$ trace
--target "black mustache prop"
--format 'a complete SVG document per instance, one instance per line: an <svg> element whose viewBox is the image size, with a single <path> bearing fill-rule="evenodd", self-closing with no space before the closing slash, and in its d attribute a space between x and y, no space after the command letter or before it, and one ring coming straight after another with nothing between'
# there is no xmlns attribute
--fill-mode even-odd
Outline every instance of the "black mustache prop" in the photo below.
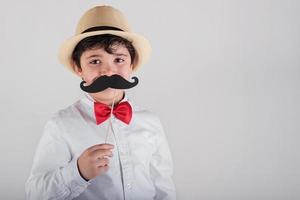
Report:
<svg viewBox="0 0 300 200"><path fill-rule="evenodd" d="M133 87L137 85L138 83L138 78L136 77L132 77L133 80L134 78L134 82L130 82L125 79L122 76L115 74L111 76L106 76L106 75L98 77L94 82L87 86L84 86L85 81L82 81L80 84L80 88L84 91L89 93L93 93L100 92L108 88L121 89L128 89Z"/></svg>

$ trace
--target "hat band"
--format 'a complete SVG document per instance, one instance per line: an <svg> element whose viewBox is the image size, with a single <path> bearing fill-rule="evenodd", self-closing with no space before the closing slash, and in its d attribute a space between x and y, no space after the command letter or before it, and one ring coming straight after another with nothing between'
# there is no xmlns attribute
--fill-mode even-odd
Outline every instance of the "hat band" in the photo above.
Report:
<svg viewBox="0 0 300 200"><path fill-rule="evenodd" d="M89 28L82 32L83 33L96 31L107 30L113 30L122 31L124 30L115 27L109 26L95 26L97 27L93 27Z"/></svg>

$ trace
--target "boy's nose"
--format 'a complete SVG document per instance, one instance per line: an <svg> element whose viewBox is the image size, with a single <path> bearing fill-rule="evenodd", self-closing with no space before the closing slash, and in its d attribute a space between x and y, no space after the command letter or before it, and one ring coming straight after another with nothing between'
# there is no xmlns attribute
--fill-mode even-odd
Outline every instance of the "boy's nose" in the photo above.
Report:
<svg viewBox="0 0 300 200"><path fill-rule="evenodd" d="M104 68L100 69L100 76L101 76L105 75L110 76L116 73L114 71L111 67L102 67Z"/></svg>

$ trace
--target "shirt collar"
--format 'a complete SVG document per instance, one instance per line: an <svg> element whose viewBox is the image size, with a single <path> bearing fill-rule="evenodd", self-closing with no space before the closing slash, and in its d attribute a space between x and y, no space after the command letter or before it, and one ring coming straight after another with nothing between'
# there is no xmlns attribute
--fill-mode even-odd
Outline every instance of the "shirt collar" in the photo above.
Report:
<svg viewBox="0 0 300 200"><path fill-rule="evenodd" d="M85 97L84 100L85 102L92 106L93 106L95 102L96 102L90 94L86 92L84 92ZM124 92L124 97L123 98L119 103L126 101L128 101L128 98L126 92Z"/></svg>

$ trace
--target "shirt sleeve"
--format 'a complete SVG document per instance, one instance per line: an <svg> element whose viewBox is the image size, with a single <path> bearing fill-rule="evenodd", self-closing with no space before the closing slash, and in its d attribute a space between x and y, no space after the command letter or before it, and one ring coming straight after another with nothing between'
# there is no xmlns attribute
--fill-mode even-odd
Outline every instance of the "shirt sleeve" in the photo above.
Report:
<svg viewBox="0 0 300 200"><path fill-rule="evenodd" d="M72 155L66 141L61 136L61 131L54 119L47 122L44 132L39 142L34 158L30 175L25 185L26 194L26 198L32 200L44 200L53 199L58 200L62 199L66 200L73 199L85 190L90 183L84 180L79 173L77 163L78 155Z"/></svg>
<svg viewBox="0 0 300 200"><path fill-rule="evenodd" d="M157 119L158 121L157 139L156 142L157 146L156 150L153 155L152 159L150 163L150 174L156 190L155 200L174 200L176 199L176 195L175 188L172 178L173 172L173 164L170 151L169 148L163 128L159 119Z"/></svg>

